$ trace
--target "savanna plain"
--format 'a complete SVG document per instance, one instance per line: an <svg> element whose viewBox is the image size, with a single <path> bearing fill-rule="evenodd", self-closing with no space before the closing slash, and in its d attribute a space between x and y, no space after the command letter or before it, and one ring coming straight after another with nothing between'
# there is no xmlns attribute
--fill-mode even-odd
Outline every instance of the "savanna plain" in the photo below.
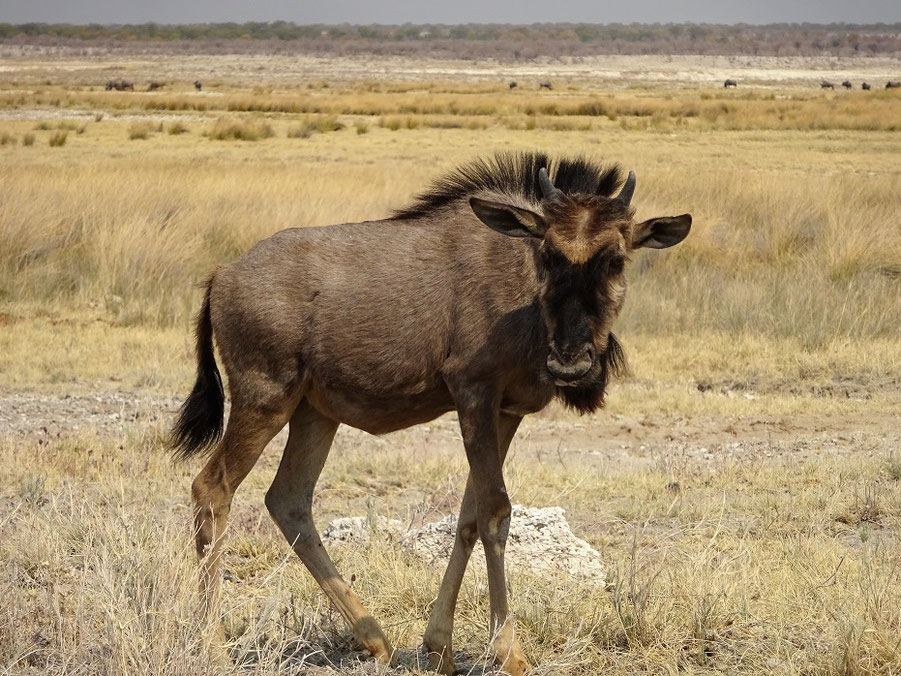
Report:
<svg viewBox="0 0 901 676"><path fill-rule="evenodd" d="M606 410L585 419L557 407L525 419L505 468L513 502L533 507L562 505L572 530L600 551L607 568L606 585L510 569L509 586L521 639L536 674L899 674L901 661L901 89L881 89L901 63L891 60L622 57L531 65L357 57L174 55L3 48L0 91L0 672L13 674L426 673L419 643L445 564L407 555L393 538L374 533L366 545L333 548L336 562L399 649L400 666L391 669L366 658L264 511L263 498L279 460L279 436L237 493L228 532L222 605L230 664L224 668L204 649L212 630L199 616L189 486L200 466L171 462L166 431L194 376L192 320L206 275L277 229L385 218L441 173L468 159L499 150L537 149L616 162L636 172L638 218L692 212L693 232L678 248L636 255L628 268L629 294L616 330L630 361L630 374L612 385ZM338 516L365 515L398 518L413 527L457 511L462 496L467 462L453 415L382 439L342 428L319 485L314 509L320 527ZM456 628L457 663L482 674L488 622L485 570L472 563L461 592ZM855 76L854 90L820 90L819 77L840 79ZM133 79L136 91L105 91L107 79ZM553 90L538 90L542 68L553 73ZM739 88L723 90L722 79L738 76ZM880 84L861 92L864 77Z"/></svg>

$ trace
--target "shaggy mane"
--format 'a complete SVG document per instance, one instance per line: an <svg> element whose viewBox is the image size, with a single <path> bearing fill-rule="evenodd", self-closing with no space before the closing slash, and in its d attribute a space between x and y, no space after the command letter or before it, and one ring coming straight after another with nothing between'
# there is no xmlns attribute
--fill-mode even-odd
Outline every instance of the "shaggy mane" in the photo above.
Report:
<svg viewBox="0 0 901 676"><path fill-rule="evenodd" d="M603 166L582 157L569 158L565 157L557 158L538 152L525 152L517 153L503 152L487 158L480 158L461 166L447 174L436 179L428 189L416 197L411 205L394 212L393 219L413 219L425 216L455 201L480 192L491 192L521 198L536 204L542 197L538 176L539 170L546 166L549 176L556 188L567 194L585 194L611 197L621 181L621 171L617 165Z"/></svg>

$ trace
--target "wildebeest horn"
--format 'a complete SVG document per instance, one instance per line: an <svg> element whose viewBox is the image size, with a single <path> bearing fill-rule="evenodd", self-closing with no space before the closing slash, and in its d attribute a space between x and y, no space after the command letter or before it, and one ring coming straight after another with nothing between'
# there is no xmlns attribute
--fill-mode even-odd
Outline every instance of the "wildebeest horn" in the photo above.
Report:
<svg viewBox="0 0 901 676"><path fill-rule="evenodd" d="M539 183L544 199L559 200L560 197L559 192L552 183L548 176L546 168L542 167L539 171Z"/></svg>
<svg viewBox="0 0 901 676"><path fill-rule="evenodd" d="M636 176L634 172L630 170L626 180L620 192L616 198L622 202L627 206L629 206L636 186Z"/></svg>

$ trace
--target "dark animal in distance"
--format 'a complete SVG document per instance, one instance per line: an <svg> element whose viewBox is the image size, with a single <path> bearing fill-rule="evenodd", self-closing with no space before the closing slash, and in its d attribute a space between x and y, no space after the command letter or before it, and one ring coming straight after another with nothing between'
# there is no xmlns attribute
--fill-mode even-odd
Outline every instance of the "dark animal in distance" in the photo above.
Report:
<svg viewBox="0 0 901 676"><path fill-rule="evenodd" d="M820 84L821 88L826 89L826 88L835 90L834 89L835 86L833 82L823 81Z"/></svg>
<svg viewBox="0 0 901 676"><path fill-rule="evenodd" d="M266 497L266 506L289 543L349 625L360 644L382 662L393 661L392 645L337 569L320 541L312 516L313 490L340 423L378 434L405 428L456 409L469 468L453 550L423 638L433 669L454 674L452 631L457 596L474 543L480 537L487 560L492 655L507 673L520 676L528 667L514 632L506 591L504 556L511 509L501 466L522 417L541 410L555 398L582 413L602 407L608 380L624 367L623 351L611 328L626 298L624 269L631 252L643 247L663 249L683 241L692 226L690 214L636 222L631 202L637 181L632 171L617 192L622 171L581 159L554 159L539 152L480 159L439 179L411 205L383 221L284 230L259 243L210 277L197 322L197 379L173 429L173 442L181 459L207 452L208 461L193 483L196 548L200 558L207 613L214 609L225 528L233 496L269 441L287 424L290 432L280 465ZM228 381L232 405L223 435L224 390L213 349L214 336Z"/></svg>
<svg viewBox="0 0 901 676"><path fill-rule="evenodd" d="M734 80L730 79L726 79L724 83L724 88L735 87L737 87L737 82Z"/></svg>
<svg viewBox="0 0 901 676"><path fill-rule="evenodd" d="M134 85L132 82L124 80L111 80L106 83L105 88L108 91L112 90L123 91L127 90L134 91Z"/></svg>
<svg viewBox="0 0 901 676"><path fill-rule="evenodd" d="M869 91L871 89L871 85L866 82L863 82L860 89Z"/></svg>
<svg viewBox="0 0 901 676"><path fill-rule="evenodd" d="M853 85L850 81L846 80L841 83L841 86L846 89L852 89Z"/></svg>
<svg viewBox="0 0 901 676"><path fill-rule="evenodd" d="M539 88L542 89L552 90L552 83L550 82L543 82L539 84Z"/></svg>
<svg viewBox="0 0 901 676"><path fill-rule="evenodd" d="M163 87L164 83L154 81L150 81L148 85L148 91L154 91L159 89Z"/></svg>
<svg viewBox="0 0 901 676"><path fill-rule="evenodd" d="M886 83L885 88L888 89L897 88L901 88L901 81L890 81Z"/></svg>
<svg viewBox="0 0 901 676"><path fill-rule="evenodd" d="M519 84L515 81L510 81L508 85L509 89L513 89L517 87L518 85Z"/></svg>
<svg viewBox="0 0 901 676"><path fill-rule="evenodd" d="M195 80L193 84L196 91L201 91L202 89L202 84L199 80Z"/></svg>

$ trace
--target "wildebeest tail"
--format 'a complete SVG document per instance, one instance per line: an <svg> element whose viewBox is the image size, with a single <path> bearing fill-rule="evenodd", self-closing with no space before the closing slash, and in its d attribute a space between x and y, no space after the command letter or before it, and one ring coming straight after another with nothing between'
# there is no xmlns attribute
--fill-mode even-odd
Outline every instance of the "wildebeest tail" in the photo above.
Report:
<svg viewBox="0 0 901 676"><path fill-rule="evenodd" d="M210 313L210 291L212 283L212 277L207 285L205 296L198 315L196 329L197 377L192 391L180 409L179 416L170 434L175 457L185 460L208 449L221 438L223 431L224 405L224 392L221 376L215 360L213 342L213 334Z"/></svg>

